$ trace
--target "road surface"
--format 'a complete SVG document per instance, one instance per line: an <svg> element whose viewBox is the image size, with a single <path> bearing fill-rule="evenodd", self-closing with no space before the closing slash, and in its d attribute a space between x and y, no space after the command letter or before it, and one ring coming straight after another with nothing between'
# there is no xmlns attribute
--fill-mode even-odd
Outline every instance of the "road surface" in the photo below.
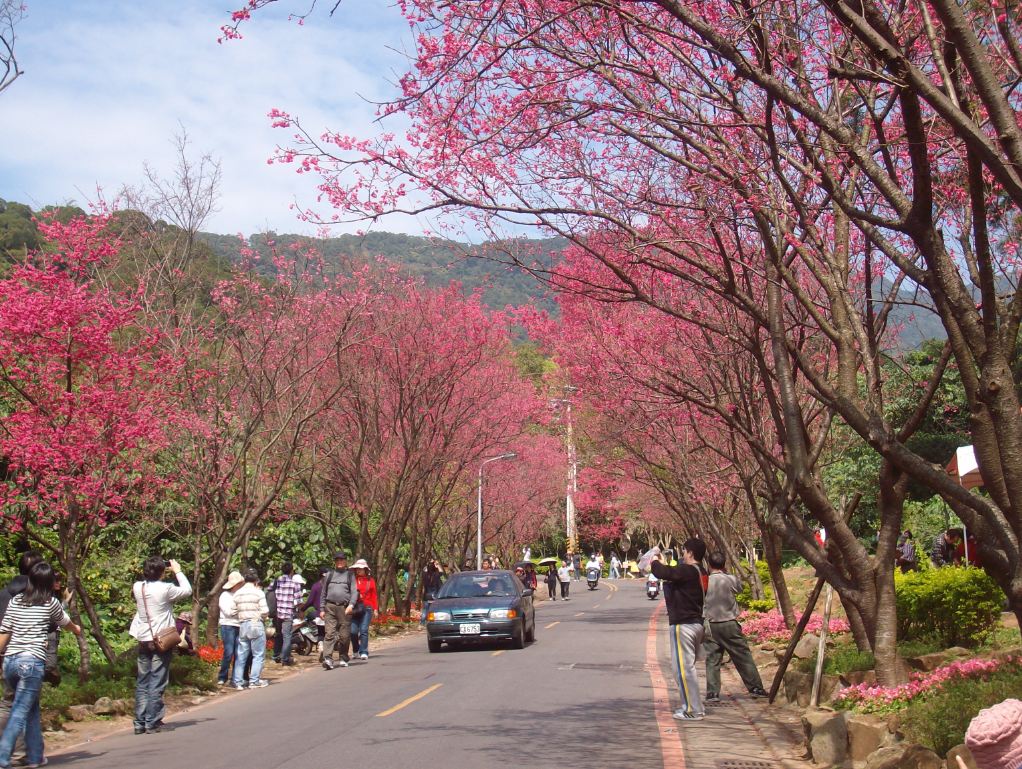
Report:
<svg viewBox="0 0 1022 769"><path fill-rule="evenodd" d="M316 669L275 683L266 689L241 692L168 718L163 733L148 736L122 732L50 757L50 765L92 769L165 769L169 766L208 769L314 769L332 767L487 769L546 769L563 763L595 769L602 767L695 767L699 762L676 755L677 731L670 719L666 692L676 699L664 646L664 619L660 611L660 644L649 646L651 616L658 605L646 599L641 582L617 581L590 593L583 582L572 583L572 600L537 603L537 640L521 651L498 645L429 654L423 633L391 644L368 661L332 671Z"/></svg>

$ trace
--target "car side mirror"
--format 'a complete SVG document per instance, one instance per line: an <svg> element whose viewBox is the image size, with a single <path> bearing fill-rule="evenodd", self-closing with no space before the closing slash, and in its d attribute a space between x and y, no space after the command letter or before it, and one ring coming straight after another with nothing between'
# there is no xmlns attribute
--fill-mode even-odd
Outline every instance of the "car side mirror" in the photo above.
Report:
<svg viewBox="0 0 1022 769"><path fill-rule="evenodd" d="M531 588L525 588L522 593L523 597L531 596L533 595L535 591Z"/></svg>

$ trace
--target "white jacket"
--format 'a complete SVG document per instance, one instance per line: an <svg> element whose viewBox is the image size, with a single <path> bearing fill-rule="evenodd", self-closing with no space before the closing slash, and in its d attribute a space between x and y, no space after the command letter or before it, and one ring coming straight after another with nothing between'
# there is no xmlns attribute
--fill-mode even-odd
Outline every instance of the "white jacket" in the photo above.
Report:
<svg viewBox="0 0 1022 769"><path fill-rule="evenodd" d="M269 615L269 610L264 591L254 583L245 583L238 591L233 594L234 603L237 610L237 620L241 623L251 620L261 620Z"/></svg>
<svg viewBox="0 0 1022 769"><path fill-rule="evenodd" d="M153 641L153 635L163 629L174 625L173 603L191 596L192 588L189 581L182 571L176 575L177 585L162 581L149 582L145 581L134 582L133 595L136 601L136 612L129 629L129 635L141 642ZM149 614L147 618L146 605L148 604Z"/></svg>

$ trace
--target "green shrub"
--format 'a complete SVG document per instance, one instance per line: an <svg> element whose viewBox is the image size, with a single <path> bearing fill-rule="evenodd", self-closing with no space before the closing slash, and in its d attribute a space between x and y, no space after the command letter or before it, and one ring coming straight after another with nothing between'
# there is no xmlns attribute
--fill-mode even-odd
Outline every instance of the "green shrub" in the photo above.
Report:
<svg viewBox="0 0 1022 769"><path fill-rule="evenodd" d="M964 736L970 722L980 710L991 706L1011 697L1017 697L1022 688L1022 664L1005 665L984 680L961 680L949 682L939 691L930 696L913 701L904 711L901 718L901 728L907 739L925 745L943 756L953 747L964 742Z"/></svg>
<svg viewBox="0 0 1022 769"><path fill-rule="evenodd" d="M959 645L973 647L981 645L997 624L1004 598L1002 591L984 571L970 567L947 567L896 575L896 589L899 639L912 640L933 636L945 647Z"/></svg>
<svg viewBox="0 0 1022 769"><path fill-rule="evenodd" d="M764 588L764 599L753 599L751 585L747 581L736 597L737 603L741 608L756 612L765 612L773 610L776 606L770 575L769 568L766 562L762 560L757 560L756 567Z"/></svg>

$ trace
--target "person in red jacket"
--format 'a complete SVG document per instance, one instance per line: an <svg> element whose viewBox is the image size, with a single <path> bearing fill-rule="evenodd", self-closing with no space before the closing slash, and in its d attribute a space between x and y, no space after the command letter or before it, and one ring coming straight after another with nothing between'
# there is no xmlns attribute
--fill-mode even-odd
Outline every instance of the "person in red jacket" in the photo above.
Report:
<svg viewBox="0 0 1022 769"><path fill-rule="evenodd" d="M359 599L351 618L351 635L353 651L353 657L364 661L368 660L368 633L372 618L378 610L378 600L377 587L367 562L363 559L358 559L353 566L356 576Z"/></svg>

